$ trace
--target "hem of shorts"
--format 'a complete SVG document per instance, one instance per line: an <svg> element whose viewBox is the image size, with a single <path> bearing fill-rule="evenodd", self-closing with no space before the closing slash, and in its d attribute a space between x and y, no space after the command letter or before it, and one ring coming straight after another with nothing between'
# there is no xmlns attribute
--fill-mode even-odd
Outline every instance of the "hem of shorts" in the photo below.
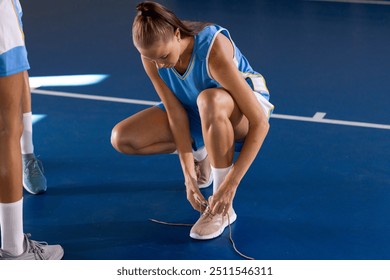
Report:
<svg viewBox="0 0 390 280"><path fill-rule="evenodd" d="M0 77L5 77L13 75L18 73L23 72L30 69L30 67L25 66L23 67L19 67L21 68L14 69L10 71L4 72L0 72Z"/></svg>

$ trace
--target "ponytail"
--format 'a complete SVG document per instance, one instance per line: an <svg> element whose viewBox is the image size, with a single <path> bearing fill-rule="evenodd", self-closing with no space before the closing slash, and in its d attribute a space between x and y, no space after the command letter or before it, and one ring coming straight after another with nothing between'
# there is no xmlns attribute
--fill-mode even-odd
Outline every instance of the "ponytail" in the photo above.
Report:
<svg viewBox="0 0 390 280"><path fill-rule="evenodd" d="M193 22L180 20L174 13L158 3L149 1L138 3L136 7L137 13L134 20L132 28L133 42L137 47L146 48L151 46L155 42L160 40L167 41L171 39L177 29L179 29L182 38L193 36L197 34L206 26L210 25L210 23Z"/></svg>

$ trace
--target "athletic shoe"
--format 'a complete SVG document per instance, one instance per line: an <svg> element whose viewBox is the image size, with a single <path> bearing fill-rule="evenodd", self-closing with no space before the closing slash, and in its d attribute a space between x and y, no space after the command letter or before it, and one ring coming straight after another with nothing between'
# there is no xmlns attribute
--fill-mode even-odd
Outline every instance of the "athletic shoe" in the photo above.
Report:
<svg viewBox="0 0 390 280"><path fill-rule="evenodd" d="M212 184L213 180L213 176L210 163L207 155L204 160L200 161L194 161L195 165L195 171L197 176L197 180L198 186L200 189L209 187Z"/></svg>
<svg viewBox="0 0 390 280"><path fill-rule="evenodd" d="M45 192L47 189L47 181L43 173L43 166L40 160L37 159L34 154L22 154L23 170L23 185L26 191L32 194L39 194Z"/></svg>
<svg viewBox="0 0 390 280"><path fill-rule="evenodd" d="M212 215L209 211L208 207L206 210L194 225L191 229L190 233L190 237L194 239L202 240L206 240L215 238L221 235L226 227L230 224L234 223L234 221L238 218L233 208L230 208L228 215L222 216L222 214Z"/></svg>
<svg viewBox="0 0 390 280"><path fill-rule="evenodd" d="M25 250L22 254L18 256L14 256L5 251L0 248L0 260L61 260L64 254L63 248L59 245L49 245L45 242L39 242L29 239L30 234L24 234L24 244Z"/></svg>

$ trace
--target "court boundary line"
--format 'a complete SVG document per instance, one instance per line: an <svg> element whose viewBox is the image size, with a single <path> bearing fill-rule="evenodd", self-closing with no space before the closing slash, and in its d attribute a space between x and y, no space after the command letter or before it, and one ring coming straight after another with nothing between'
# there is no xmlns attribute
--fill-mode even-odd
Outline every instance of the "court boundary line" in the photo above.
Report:
<svg viewBox="0 0 390 280"><path fill-rule="evenodd" d="M322 112L316 112L313 117L308 117L292 115L280 114L272 114L271 118L287 120L309 122L327 124L349 126L378 129L390 130L390 125L373 123L352 121L339 120L335 119L326 119L325 117L326 113ZM105 96L84 94L65 92L48 90L36 89L32 89L33 94L54 96L61 97L92 100L111 102L132 104L143 105L151 106L159 104L160 102L144 100L123 98Z"/></svg>

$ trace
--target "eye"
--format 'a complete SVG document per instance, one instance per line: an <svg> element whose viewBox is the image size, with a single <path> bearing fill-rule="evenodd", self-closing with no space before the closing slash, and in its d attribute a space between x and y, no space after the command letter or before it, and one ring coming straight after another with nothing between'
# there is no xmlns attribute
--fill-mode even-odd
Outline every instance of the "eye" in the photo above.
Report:
<svg viewBox="0 0 390 280"><path fill-rule="evenodd" d="M162 56L161 55L160 59L164 59L163 60L168 58L169 54L166 55Z"/></svg>

